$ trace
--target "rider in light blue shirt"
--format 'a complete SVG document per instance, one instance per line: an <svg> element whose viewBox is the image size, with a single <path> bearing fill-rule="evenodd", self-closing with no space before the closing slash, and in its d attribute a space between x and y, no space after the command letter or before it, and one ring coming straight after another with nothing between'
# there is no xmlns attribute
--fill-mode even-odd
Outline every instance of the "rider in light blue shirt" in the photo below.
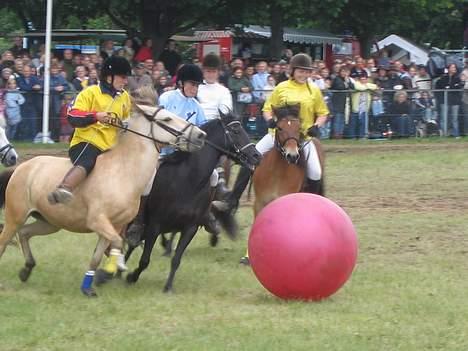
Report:
<svg viewBox="0 0 468 351"><path fill-rule="evenodd" d="M178 89L165 92L159 97L159 105L164 107L165 109L190 122L198 126L203 125L206 121L205 113L197 99L195 98L198 92L198 86L203 83L203 74L201 70L197 65L191 64L187 64L182 66L177 73L177 79ZM175 150L171 147L166 147L161 150L161 156L168 155Z"/></svg>

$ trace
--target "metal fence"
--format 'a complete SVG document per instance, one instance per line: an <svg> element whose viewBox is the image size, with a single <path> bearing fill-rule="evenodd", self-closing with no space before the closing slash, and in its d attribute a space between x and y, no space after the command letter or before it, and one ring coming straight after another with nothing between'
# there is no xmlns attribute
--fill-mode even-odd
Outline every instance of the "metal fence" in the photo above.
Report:
<svg viewBox="0 0 468 351"><path fill-rule="evenodd" d="M468 135L468 90L379 90L362 91L346 90L324 90L323 95L330 111L327 124L320 130L322 138L371 138L453 136ZM9 138L13 140L32 141L40 142L42 126L42 92L25 93L21 92L25 98L25 102L18 109L22 121L12 126L9 122L10 118L6 118L6 126ZM262 115L263 103L273 90L258 90L250 93L240 93L232 92L234 110L242 119L245 129L254 137L262 137L268 130ZM66 140L73 130L68 123L64 114L65 105L78 93L74 91L68 91L61 94L51 94L49 116L50 138L54 140ZM0 95L0 115L8 116L8 110L5 105L5 90ZM398 98L404 102L399 105Z"/></svg>
<svg viewBox="0 0 468 351"><path fill-rule="evenodd" d="M386 90L379 89L362 91L352 90L324 90L322 93L330 111L327 123L321 130L321 138L379 138L402 137L453 136L468 135L468 90ZM261 112L264 101L272 91L255 91L251 93L232 93L235 111L243 118L244 125L250 133L261 137L266 131L266 127L263 121Z"/></svg>

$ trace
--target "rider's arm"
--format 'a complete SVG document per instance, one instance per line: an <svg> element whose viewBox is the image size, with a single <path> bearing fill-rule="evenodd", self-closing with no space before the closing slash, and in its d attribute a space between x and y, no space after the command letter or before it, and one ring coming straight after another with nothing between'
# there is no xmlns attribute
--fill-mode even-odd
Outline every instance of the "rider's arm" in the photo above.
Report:
<svg viewBox="0 0 468 351"><path fill-rule="evenodd" d="M316 117L314 125L316 125L320 127L324 125L326 123L328 115L329 115L329 110L326 104L322 94L320 90L318 88L316 91L319 96L315 101L314 111L316 112Z"/></svg>
<svg viewBox="0 0 468 351"><path fill-rule="evenodd" d="M83 128L95 123L99 121L104 122L108 116L107 112L103 112L89 111L90 109L92 97L89 91L85 90L78 95L73 105L70 109L67 114L67 118L70 124L74 127L79 128Z"/></svg>

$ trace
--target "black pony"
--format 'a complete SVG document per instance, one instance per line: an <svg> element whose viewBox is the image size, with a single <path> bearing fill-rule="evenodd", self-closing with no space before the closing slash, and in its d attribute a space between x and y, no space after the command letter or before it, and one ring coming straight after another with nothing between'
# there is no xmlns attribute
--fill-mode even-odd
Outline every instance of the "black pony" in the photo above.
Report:
<svg viewBox="0 0 468 351"><path fill-rule="evenodd" d="M176 152L161 164L155 178L151 192L147 200L145 212L144 249L137 269L127 275L127 282L135 283L144 269L149 265L151 253L157 238L161 233L182 232L171 262L171 270L164 288L164 293L171 290L175 273L179 266L182 255L196 233L200 225L204 224L212 200L210 182L210 177L218 162L219 158L223 155L252 169L259 164L261 157L237 118L229 114L204 124L201 129L207 133L205 145L201 150L193 153ZM127 261L135 247L130 245L126 255ZM232 235L232 231L226 230Z"/></svg>

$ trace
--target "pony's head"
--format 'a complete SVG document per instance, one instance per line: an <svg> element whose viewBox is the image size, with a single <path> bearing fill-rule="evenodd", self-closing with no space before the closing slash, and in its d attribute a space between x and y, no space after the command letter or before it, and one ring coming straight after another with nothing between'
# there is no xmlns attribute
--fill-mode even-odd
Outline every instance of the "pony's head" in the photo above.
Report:
<svg viewBox="0 0 468 351"><path fill-rule="evenodd" d="M224 113L219 109L220 121L224 129L225 142L225 146L233 155L235 160L252 170L260 163L262 157L255 147L255 143L252 143L249 136L243 127L238 117L230 111Z"/></svg>
<svg viewBox="0 0 468 351"><path fill-rule="evenodd" d="M276 126L276 134L275 138L276 145L281 153L288 163L296 163L300 160L301 130L301 122L299 117L300 105L286 105L284 106L272 108L277 119Z"/></svg>
<svg viewBox="0 0 468 351"><path fill-rule="evenodd" d="M18 155L13 147L7 138L6 133L4 129L0 127L0 160L3 165L8 167L13 166L15 165L18 159Z"/></svg>
<svg viewBox="0 0 468 351"><path fill-rule="evenodd" d="M206 133L201 130L197 127L189 122L162 108L154 105L158 95L152 87L144 86L132 92L132 98L134 107L132 117L129 122L129 128L144 134L152 138L160 144L165 144L174 146L183 151L192 152L200 149L204 144Z"/></svg>

